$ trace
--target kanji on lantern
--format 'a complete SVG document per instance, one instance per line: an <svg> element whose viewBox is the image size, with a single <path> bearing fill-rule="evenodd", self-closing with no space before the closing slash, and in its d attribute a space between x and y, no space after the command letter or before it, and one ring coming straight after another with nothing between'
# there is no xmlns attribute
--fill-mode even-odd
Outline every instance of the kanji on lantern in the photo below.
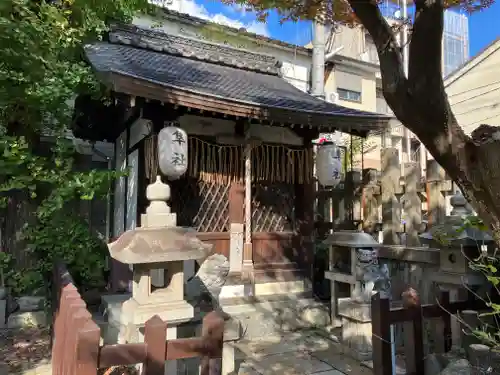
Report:
<svg viewBox="0 0 500 375"><path fill-rule="evenodd" d="M340 160L338 147L334 143L328 142L318 142L318 147L316 157L316 172L319 183L324 186L330 186L335 187L341 182L342 174L342 165Z"/></svg>
<svg viewBox="0 0 500 375"><path fill-rule="evenodd" d="M188 163L188 157L187 134L183 129L171 126L170 127L166 127L161 130L158 135L158 159L161 172L168 177L175 179L181 177L186 172Z"/></svg>

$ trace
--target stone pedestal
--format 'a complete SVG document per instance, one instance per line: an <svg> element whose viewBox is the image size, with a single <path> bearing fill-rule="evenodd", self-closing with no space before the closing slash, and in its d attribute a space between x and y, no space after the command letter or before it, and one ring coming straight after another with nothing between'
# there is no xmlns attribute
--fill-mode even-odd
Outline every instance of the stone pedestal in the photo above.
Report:
<svg viewBox="0 0 500 375"><path fill-rule="evenodd" d="M343 230L331 233L323 243L330 247L329 271L325 272L325 278L331 280L331 318L333 327L338 327L342 325L338 304L346 298L340 298L348 295L339 296L339 292L338 283L350 284L350 297L361 299L369 301L371 297L372 291L376 282L383 283L389 277L380 270L377 258L377 250L381 245L367 232ZM337 255L343 250L349 252L347 264L342 261L343 257Z"/></svg>
<svg viewBox="0 0 500 375"><path fill-rule="evenodd" d="M343 298L338 300L338 313L341 317L342 321L342 342L346 350L351 356L360 361L367 361L372 359L372 331L371 308L371 304L353 301L351 298Z"/></svg>

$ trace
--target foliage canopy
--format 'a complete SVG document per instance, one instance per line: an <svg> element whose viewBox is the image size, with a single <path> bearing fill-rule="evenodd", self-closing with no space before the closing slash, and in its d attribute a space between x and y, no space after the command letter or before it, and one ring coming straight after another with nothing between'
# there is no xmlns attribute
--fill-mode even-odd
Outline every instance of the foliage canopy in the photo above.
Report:
<svg viewBox="0 0 500 375"><path fill-rule="evenodd" d="M73 199L89 200L106 191L109 181L117 175L111 172L94 170L89 172L76 171L74 167L74 147L68 136L68 127L71 121L73 99L79 94L90 94L100 97L105 97L88 66L83 59L83 45L87 42L102 38L110 21L128 21L138 11L148 11L149 7L146 0L1 0L0 6L0 101L0 195L3 205L11 203L21 195L23 202L30 201L36 209L36 215L23 232L25 238L39 257L46 257L49 249L65 248L73 252L67 259L75 264L83 245L100 253L100 246L83 234L82 224L79 218L70 219L54 234L54 223L65 217L65 206ZM94 271L80 265L80 271L91 277ZM47 264L41 262L34 267L39 271L47 271ZM12 282L18 285L23 281L13 278ZM68 257L62 250L56 255ZM42 138L48 136L49 140L42 142Z"/></svg>

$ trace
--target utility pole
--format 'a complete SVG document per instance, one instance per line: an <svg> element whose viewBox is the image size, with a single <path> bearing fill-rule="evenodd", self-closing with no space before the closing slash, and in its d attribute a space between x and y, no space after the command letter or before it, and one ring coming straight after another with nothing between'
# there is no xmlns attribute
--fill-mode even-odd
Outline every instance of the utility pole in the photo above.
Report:
<svg viewBox="0 0 500 375"><path fill-rule="evenodd" d="M402 0L402 17L403 21L401 38L401 42L403 57L404 71L407 78L408 76L409 49L408 42L408 34L407 21L408 15L407 2L408 0ZM411 149L410 132L405 126L404 131L404 139L405 147L407 150L406 158L405 162L411 162Z"/></svg>
<svg viewBox="0 0 500 375"><path fill-rule="evenodd" d="M325 25L317 16L313 22L313 49L312 60L311 83L311 95L324 100L325 98L324 83L325 67L325 46L326 42L325 33Z"/></svg>

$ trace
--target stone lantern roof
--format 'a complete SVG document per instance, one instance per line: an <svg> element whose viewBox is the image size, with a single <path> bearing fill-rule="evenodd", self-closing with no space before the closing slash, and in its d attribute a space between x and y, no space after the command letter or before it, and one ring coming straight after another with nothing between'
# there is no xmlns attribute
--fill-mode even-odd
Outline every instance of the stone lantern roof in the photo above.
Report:
<svg viewBox="0 0 500 375"><path fill-rule="evenodd" d="M487 245L493 242L492 236L489 233L477 228L467 227L463 228L464 219L473 214L466 200L461 193L457 192L454 196L450 198L450 203L453 208L449 216L446 217L444 223L433 225L427 232L423 233L419 236L423 242L433 246L447 246L452 247L459 246L476 246Z"/></svg>
<svg viewBox="0 0 500 375"><path fill-rule="evenodd" d="M133 230L127 231L114 242L109 245L110 255L115 259L125 264L138 264L168 262L192 259L204 259L211 249L212 245L204 243L197 238L195 229L180 227L158 228L144 227L140 227Z"/></svg>
<svg viewBox="0 0 500 375"><path fill-rule="evenodd" d="M197 238L197 233L193 228L181 227L176 226L176 215L170 211L170 207L166 203L170 197L170 187L162 182L159 176L155 182L147 187L146 194L150 204L141 218L142 226L125 232L115 241L109 244L108 247L111 257L125 264L139 264L171 262L194 259L199 260L205 259L210 253L213 245L204 243Z"/></svg>
<svg viewBox="0 0 500 375"><path fill-rule="evenodd" d="M329 245L345 247L358 248L376 248L381 247L381 244L376 241L370 234L364 232L358 231L345 230L341 230L333 233L328 236L323 242L325 245Z"/></svg>

